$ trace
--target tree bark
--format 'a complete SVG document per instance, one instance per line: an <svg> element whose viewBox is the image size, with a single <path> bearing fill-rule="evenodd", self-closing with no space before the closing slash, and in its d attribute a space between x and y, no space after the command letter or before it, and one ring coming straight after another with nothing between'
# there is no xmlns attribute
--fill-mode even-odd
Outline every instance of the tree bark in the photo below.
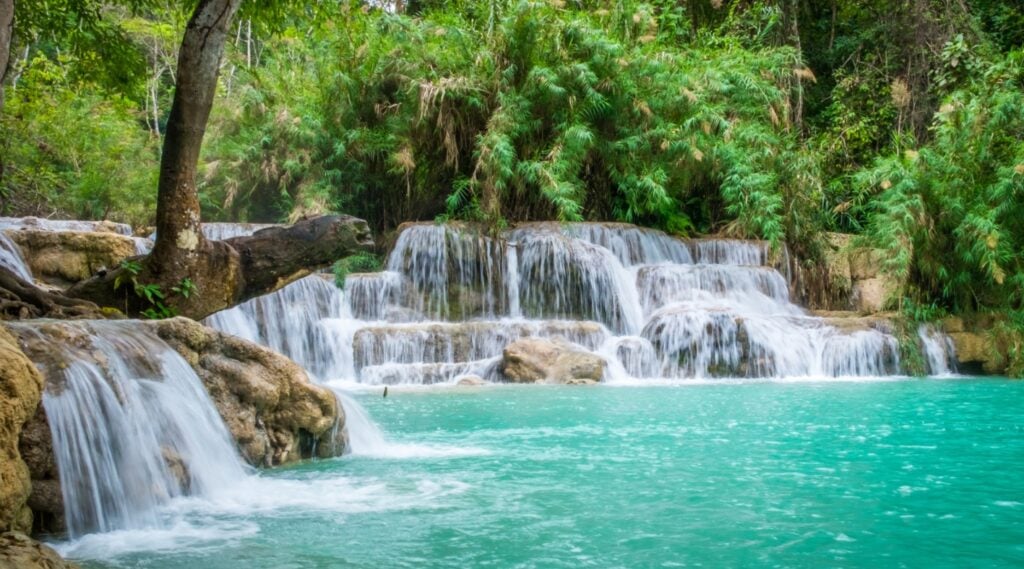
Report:
<svg viewBox="0 0 1024 569"><path fill-rule="evenodd" d="M10 57L10 53L13 34L14 10L14 0L0 0L0 113L2 113L4 105L4 83L6 78Z"/></svg>
<svg viewBox="0 0 1024 569"><path fill-rule="evenodd" d="M10 60L10 55L13 35L14 13L14 0L0 0L0 115L2 115L5 102L5 83ZM3 156L0 156L0 181L4 176L4 163Z"/></svg>
<svg viewBox="0 0 1024 569"><path fill-rule="evenodd" d="M157 217L157 240L153 251L146 263L148 271L161 283L179 282L185 278L191 278L207 248L200 229L200 208L196 183L196 172L202 142L216 91L220 65L231 21L241 4L241 0L201 0L188 23L179 52L176 88L165 134L158 188Z"/></svg>
<svg viewBox="0 0 1024 569"><path fill-rule="evenodd" d="M166 304L174 306L177 313L197 320L255 297L269 293L353 253L370 250L374 245L368 225L365 221L345 215L332 215L307 219L289 227L265 228L251 236L235 238L225 241L204 241L204 250L190 277L196 288L195 294L186 297L172 291L171 287L161 282L162 292L168 296ZM153 306L133 292L124 268L120 268L77 284L67 291L67 295L125 311L130 315L136 315ZM144 271L135 277L140 284L152 283L150 275ZM123 285L115 289L119 275Z"/></svg>

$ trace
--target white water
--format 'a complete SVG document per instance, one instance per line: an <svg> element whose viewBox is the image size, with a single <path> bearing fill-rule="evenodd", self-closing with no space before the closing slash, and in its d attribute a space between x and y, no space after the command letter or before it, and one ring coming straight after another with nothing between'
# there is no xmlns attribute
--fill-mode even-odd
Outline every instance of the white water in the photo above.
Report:
<svg viewBox="0 0 1024 569"><path fill-rule="evenodd" d="M370 417L364 408L348 394L336 387L332 387L344 409L346 418L346 425L349 430L349 444L351 455L391 459L436 458L447 458L485 455L490 453L482 448L464 446L460 447L399 443L388 440L380 428Z"/></svg>
<svg viewBox="0 0 1024 569"><path fill-rule="evenodd" d="M789 301L789 282L773 265L773 255L766 243L725 239L679 240L657 231L621 224L577 224L531 223L494 236L469 227L413 223L401 232L384 272L348 276L344 297L331 292L327 281L294 287L209 319L212 326L267 344L299 361L323 380L337 379L371 385L419 385L454 382L469 374L500 382L500 355L507 344L524 337L560 337L602 355L610 363L608 381L630 382L640 378L655 379L845 377L881 376L901 373L898 343L882 321L830 320L813 316ZM933 355L948 342L940 333L921 335L922 348ZM948 373L950 358L929 355L932 373ZM301 349L291 346L300 338Z"/></svg>
<svg viewBox="0 0 1024 569"><path fill-rule="evenodd" d="M161 339L133 321L12 326L26 342L45 341L47 350L57 350L55 363L43 365L47 378L43 401L53 440L70 537L122 529L160 528L164 522L160 508L181 495L211 496L244 479L246 470L224 425L193 369ZM171 465L178 459L185 468L184 477L177 476ZM80 340L67 341L68 332Z"/></svg>
<svg viewBox="0 0 1024 569"><path fill-rule="evenodd" d="M91 232L100 231L109 231L126 236L131 236L133 232L132 227L127 224L104 221L60 220L31 217L16 218L12 217L0 217L0 230L7 229L29 229L58 232L65 231Z"/></svg>
<svg viewBox="0 0 1024 569"><path fill-rule="evenodd" d="M956 350L951 338L944 334L934 326L926 324L919 327L918 334L926 361L928 374L936 376L946 376L956 373Z"/></svg>
<svg viewBox="0 0 1024 569"><path fill-rule="evenodd" d="M31 271L23 257L19 246L15 243L0 230L0 267L6 268L19 277L27 281L32 282L33 278Z"/></svg>
<svg viewBox="0 0 1024 569"><path fill-rule="evenodd" d="M195 372L182 357L144 325L136 321L21 322L9 325L47 377L43 401L49 423L65 507L69 541L55 544L62 555L90 559L111 559L138 552L168 551L241 539L259 533L258 525L238 518L316 511L344 514L430 507L449 494L464 492L467 486L455 480L419 480L412 486L335 474L311 479L303 475L265 478L244 465L227 430ZM485 449L390 442L355 399L335 389L345 413L352 455L376 459L442 459L488 454Z"/></svg>

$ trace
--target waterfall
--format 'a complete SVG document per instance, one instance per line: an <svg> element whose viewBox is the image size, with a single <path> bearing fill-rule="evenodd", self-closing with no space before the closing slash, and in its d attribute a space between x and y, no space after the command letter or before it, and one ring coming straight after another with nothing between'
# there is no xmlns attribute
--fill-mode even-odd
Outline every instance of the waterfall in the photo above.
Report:
<svg viewBox="0 0 1024 569"><path fill-rule="evenodd" d="M181 495L210 495L236 484L247 472L224 425L195 372L181 356L150 331L131 321L115 322L85 322L10 325L47 376L43 402L51 432L64 501L69 535L73 538L92 532L161 527L160 506Z"/></svg>
<svg viewBox="0 0 1024 569"><path fill-rule="evenodd" d="M343 294L326 281L310 277L283 290L208 319L209 325L266 344L297 360L320 379L379 385L452 383L469 374L500 382L500 358L506 345L526 337L562 338L607 359L611 380L721 378L881 376L902 373L898 343L884 320L865 318L821 318L790 302L788 278L777 270L767 242L729 239L677 239L661 232L618 223L526 223L494 235L466 225L409 224L403 227L382 273L348 275ZM932 374L947 373L951 359L946 337L935 330L920 340L929 352Z"/></svg>
<svg viewBox="0 0 1024 569"><path fill-rule="evenodd" d="M335 377L339 370L344 370L343 357L334 341L336 337L328 319L342 319L344 310L342 292L325 277L313 275L294 282L274 293L253 299L230 309L212 315L204 321L206 325L267 346L299 363L315 376L321 378Z"/></svg>
<svg viewBox="0 0 1024 569"><path fill-rule="evenodd" d="M33 278L31 271L23 257L20 248L2 231L0 231L0 267L6 268L19 277L27 281L32 282Z"/></svg>
<svg viewBox="0 0 1024 569"><path fill-rule="evenodd" d="M938 376L943 376L955 373L957 360L955 347L951 338L940 331L935 325L925 324L918 327L918 334L925 358L929 375Z"/></svg>

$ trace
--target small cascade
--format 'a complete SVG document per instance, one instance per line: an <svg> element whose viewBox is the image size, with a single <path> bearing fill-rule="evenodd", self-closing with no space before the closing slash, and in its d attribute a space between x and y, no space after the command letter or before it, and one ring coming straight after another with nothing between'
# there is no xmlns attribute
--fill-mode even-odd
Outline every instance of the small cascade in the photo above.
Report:
<svg viewBox="0 0 1024 569"><path fill-rule="evenodd" d="M955 347L951 338L939 330L935 325L925 324L918 327L918 335L926 362L928 374L934 376L944 376L956 373L957 360Z"/></svg>
<svg viewBox="0 0 1024 569"><path fill-rule="evenodd" d="M356 455L372 455L384 453L389 445L382 431L369 415L367 411L354 399L343 391L335 389L334 392L344 411L346 427L349 431L349 445L350 453Z"/></svg>
<svg viewBox="0 0 1024 569"><path fill-rule="evenodd" d="M582 223L567 225L564 230L571 237L585 241L611 251L624 266L665 263L690 264L694 262L693 256L686 244L662 232L621 223L593 224ZM550 228L560 229L550 224L543 224Z"/></svg>
<svg viewBox="0 0 1024 569"><path fill-rule="evenodd" d="M47 378L43 401L53 440L70 537L75 538L86 533L160 527L162 522L159 507L172 498L184 495L209 495L240 481L247 472L224 425L192 368L160 338L133 321L26 324L11 324L31 358L39 364Z"/></svg>
<svg viewBox="0 0 1024 569"><path fill-rule="evenodd" d="M680 240L654 230L614 223L527 223L494 235L466 225L411 224L404 226L382 273L348 275L343 295L322 280L313 286L291 288L208 319L210 325L271 346L297 360L322 379L382 385L453 383L466 374L500 382L502 351L511 343L527 337L561 338L606 358L611 379L879 376L901 373L898 343L884 321L852 318L827 319L811 315L790 301L788 284L766 242L725 239ZM940 333L932 344L945 345Z"/></svg>
<svg viewBox="0 0 1024 569"><path fill-rule="evenodd" d="M756 266L767 265L769 254L768 243L761 241L750 241L730 239L696 239L689 242L694 262L699 264Z"/></svg>
<svg viewBox="0 0 1024 569"><path fill-rule="evenodd" d="M407 307L426 318L444 320L460 320L476 317L494 318L507 313L508 299L504 285L507 272L505 242L471 230L460 230L441 225L416 224L408 227L400 235L386 266L390 272L403 275L408 284L406 291Z"/></svg>
<svg viewBox="0 0 1024 569"><path fill-rule="evenodd" d="M402 273L392 271L385 271L380 273L358 274L347 275L345 282L345 294L349 310L352 317L366 321L389 320L401 320L400 316L393 311L388 309L400 306L404 289Z"/></svg>
<svg viewBox="0 0 1024 569"><path fill-rule="evenodd" d="M133 231L131 225L106 221L59 220L31 217L0 217L0 230L11 229L24 229L57 232L69 231L82 232L111 232L126 236L133 236Z"/></svg>
<svg viewBox="0 0 1024 569"><path fill-rule="evenodd" d="M535 230L531 228L513 230L508 237L518 244L520 306L524 316L541 319L574 319L599 321L618 333L635 333L642 325L642 316L633 276L610 250L548 229Z"/></svg>
<svg viewBox="0 0 1024 569"><path fill-rule="evenodd" d="M203 322L208 326L267 346L291 358L319 378L335 377L338 370L346 370L342 355L336 343L336 327L330 326L329 319L341 319L344 315L343 295L329 279L315 275L294 282L274 293L253 299L233 308L211 315Z"/></svg>
<svg viewBox="0 0 1024 569"><path fill-rule="evenodd" d="M217 241L224 240L236 237L249 236L260 230L273 227L283 227L279 224L237 223L228 223L213 222L202 224L202 231L205 238L211 240Z"/></svg>
<svg viewBox="0 0 1024 569"><path fill-rule="evenodd" d="M17 276L29 282L33 282L33 276L29 267L23 257L20 249L16 243L15 243L0 230L0 266L9 270Z"/></svg>

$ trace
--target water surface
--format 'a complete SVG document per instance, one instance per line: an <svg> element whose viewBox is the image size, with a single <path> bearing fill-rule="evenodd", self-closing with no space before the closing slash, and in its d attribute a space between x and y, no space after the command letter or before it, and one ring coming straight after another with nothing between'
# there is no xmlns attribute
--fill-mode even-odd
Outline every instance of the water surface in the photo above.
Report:
<svg viewBox="0 0 1024 569"><path fill-rule="evenodd" d="M91 536L60 548L91 567L203 568L424 567L1009 567L1024 565L1024 383L999 380L902 380L898 381L755 383L643 387L489 387L473 389L391 390L387 400L366 392L358 397L395 444L364 455L304 464L261 474L226 495L207 500L177 500L167 512L168 528Z"/></svg>

